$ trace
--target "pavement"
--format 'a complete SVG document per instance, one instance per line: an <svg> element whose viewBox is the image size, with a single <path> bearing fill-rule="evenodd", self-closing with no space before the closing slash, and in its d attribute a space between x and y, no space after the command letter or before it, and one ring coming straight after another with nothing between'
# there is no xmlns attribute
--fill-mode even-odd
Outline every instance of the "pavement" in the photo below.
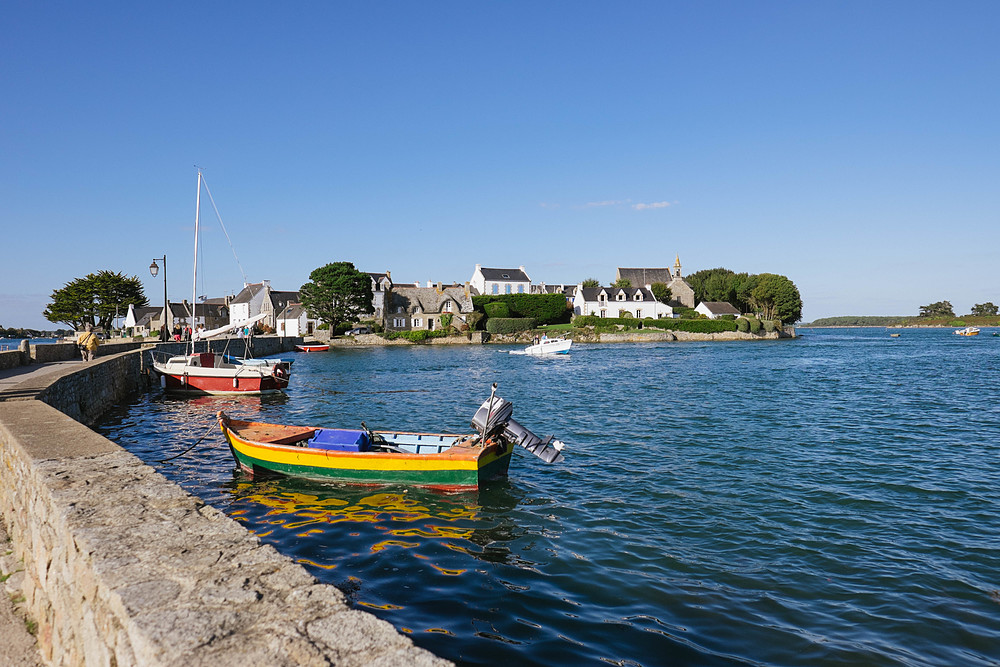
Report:
<svg viewBox="0 0 1000 667"><path fill-rule="evenodd" d="M0 665L7 667L39 667L43 665L35 637L29 632L25 614L18 606L23 598L20 592L20 584L23 579L21 562L13 555L11 543L6 531L3 517L0 517L0 582L0 631Z"/></svg>
<svg viewBox="0 0 1000 667"><path fill-rule="evenodd" d="M80 366L86 363L81 360L74 360L33 364L0 370L0 400L22 400L35 398L39 388L47 386L48 382L39 382L40 379L51 374L62 373L68 370L69 366Z"/></svg>

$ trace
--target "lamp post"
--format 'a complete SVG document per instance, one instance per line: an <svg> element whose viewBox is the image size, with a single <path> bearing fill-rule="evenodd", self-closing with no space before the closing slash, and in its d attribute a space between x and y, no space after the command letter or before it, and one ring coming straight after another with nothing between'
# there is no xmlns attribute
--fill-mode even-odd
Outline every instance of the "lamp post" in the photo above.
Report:
<svg viewBox="0 0 1000 667"><path fill-rule="evenodd" d="M160 339L164 341L169 340L169 329L166 323L169 316L169 303L167 297L166 267L167 269L166 254L161 258L154 258L149 268L151 275L155 278L159 271L159 267L156 263L158 259L163 262L164 284L164 310L163 321L160 334Z"/></svg>

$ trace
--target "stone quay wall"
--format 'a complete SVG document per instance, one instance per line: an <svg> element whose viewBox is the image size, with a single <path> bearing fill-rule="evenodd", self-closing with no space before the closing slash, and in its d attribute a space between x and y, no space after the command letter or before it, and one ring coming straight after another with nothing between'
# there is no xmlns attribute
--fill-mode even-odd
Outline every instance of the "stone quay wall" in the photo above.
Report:
<svg viewBox="0 0 1000 667"><path fill-rule="evenodd" d="M169 481L139 459L69 416L88 422L145 385L148 354L137 349L103 357L46 374L34 397L0 401L0 511L23 569L18 575L26 609L37 625L38 645L44 661L52 665L204 665L214 667L261 665L450 665L420 648L388 624L365 612L351 609L337 587L319 583L299 565L263 543L239 524ZM254 353L260 356L293 344L295 339L254 340Z"/></svg>

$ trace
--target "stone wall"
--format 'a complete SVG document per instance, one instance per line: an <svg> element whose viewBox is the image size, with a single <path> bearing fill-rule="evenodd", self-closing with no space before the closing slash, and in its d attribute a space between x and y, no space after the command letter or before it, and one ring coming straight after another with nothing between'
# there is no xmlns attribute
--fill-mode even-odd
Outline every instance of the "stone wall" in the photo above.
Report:
<svg viewBox="0 0 1000 667"><path fill-rule="evenodd" d="M365 612L351 609L337 587L320 584L300 566L261 542L238 523L179 488L131 454L66 415L88 420L143 383L143 353L135 351L102 358L44 377L52 382L38 391L43 400L0 401L0 509L17 557L24 562L23 591L28 612L37 623L39 648L46 663L56 665L209 665L213 667L263 665L449 665L414 645L390 625Z"/></svg>

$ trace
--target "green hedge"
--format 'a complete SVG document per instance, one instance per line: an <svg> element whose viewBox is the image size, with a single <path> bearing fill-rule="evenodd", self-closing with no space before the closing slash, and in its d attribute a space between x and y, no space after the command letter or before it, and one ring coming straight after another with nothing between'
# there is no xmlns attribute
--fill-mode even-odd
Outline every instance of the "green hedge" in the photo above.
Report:
<svg viewBox="0 0 1000 667"><path fill-rule="evenodd" d="M492 334L512 334L517 333L535 328L537 320L533 318L490 318L486 323L486 331Z"/></svg>
<svg viewBox="0 0 1000 667"><path fill-rule="evenodd" d="M752 334L756 334L760 333L762 327L761 322L757 317L753 316L746 317L749 324L749 329Z"/></svg>
<svg viewBox="0 0 1000 667"><path fill-rule="evenodd" d="M499 302L494 302L484 303L484 309L485 315L490 318L507 318L511 317L510 309L507 303L497 301Z"/></svg>
<svg viewBox="0 0 1000 667"><path fill-rule="evenodd" d="M493 317L486 308L487 304L498 303L506 304L511 318L533 318L542 324L552 324L564 322L568 322L572 311L567 308L566 296L560 292L555 294L514 294L473 296L473 303L476 310L486 313L488 317Z"/></svg>
<svg viewBox="0 0 1000 667"><path fill-rule="evenodd" d="M638 326L642 328L657 329L673 331L682 331L694 333L718 333L737 330L737 322L731 321L703 319L691 320L665 318L659 319L647 318L640 321L634 318L602 318L598 316L578 316L572 321L575 327L594 326L598 332L606 332L618 325L634 328Z"/></svg>
<svg viewBox="0 0 1000 667"><path fill-rule="evenodd" d="M749 333L750 328L750 324L746 317L739 317L735 322L738 331L744 333Z"/></svg>

